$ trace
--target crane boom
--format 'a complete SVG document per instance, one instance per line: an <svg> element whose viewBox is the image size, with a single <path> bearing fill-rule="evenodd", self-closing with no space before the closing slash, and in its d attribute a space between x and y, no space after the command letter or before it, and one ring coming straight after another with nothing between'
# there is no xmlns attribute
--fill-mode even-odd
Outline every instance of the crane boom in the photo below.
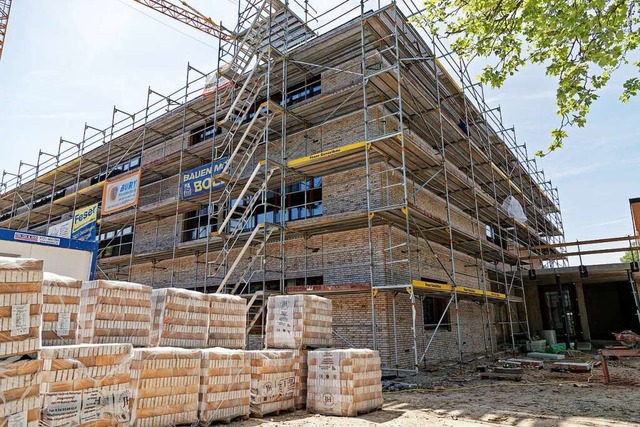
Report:
<svg viewBox="0 0 640 427"><path fill-rule="evenodd" d="M183 1L181 2L185 7L179 6L167 0L134 0L136 2L197 29L215 37L225 40L230 40L234 37L231 32L225 28L217 24L210 18L202 14ZM8 0L0 0L1 2Z"/></svg>
<svg viewBox="0 0 640 427"><path fill-rule="evenodd" d="M0 58L1 60L4 44L8 23L9 16L11 5L11 0L0 0Z"/></svg>

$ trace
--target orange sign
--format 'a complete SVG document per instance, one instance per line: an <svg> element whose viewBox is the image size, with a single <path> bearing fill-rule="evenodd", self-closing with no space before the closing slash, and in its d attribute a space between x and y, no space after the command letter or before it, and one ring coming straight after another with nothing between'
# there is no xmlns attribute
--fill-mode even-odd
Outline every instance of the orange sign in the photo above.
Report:
<svg viewBox="0 0 640 427"><path fill-rule="evenodd" d="M141 175L141 170L128 174L119 176L112 180L107 181L103 188L101 214L102 216L121 211L138 204Z"/></svg>

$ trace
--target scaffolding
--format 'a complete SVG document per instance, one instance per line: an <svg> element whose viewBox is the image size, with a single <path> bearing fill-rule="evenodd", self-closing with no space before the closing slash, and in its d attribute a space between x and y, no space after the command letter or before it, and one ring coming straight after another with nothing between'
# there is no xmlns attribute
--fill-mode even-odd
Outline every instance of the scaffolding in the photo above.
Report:
<svg viewBox="0 0 640 427"><path fill-rule="evenodd" d="M139 266L151 264L151 285L191 287L196 282L202 291L239 294L249 299L248 331L262 333L267 295L287 292L287 278L298 276L306 288L312 288L311 278L328 267L317 268L317 258L335 255L309 246L314 237L347 230L367 229L366 250L347 256L358 261L335 268L340 275L357 266L369 269L365 288L370 293L372 346L380 347L378 309L385 295L389 297L393 323L386 345L388 370L414 372L427 357L437 335L444 326L455 330L458 361L465 358L460 300L476 301L481 307L485 356L507 349L514 351L521 340L530 338L522 277L530 267L560 265L566 261L558 191L516 137L515 129L503 127L500 109L487 106L482 86L470 79L466 64L448 51L442 42L411 21L422 11L413 0L393 1L383 6L371 0L347 1L318 10L306 0L252 0L239 2L237 25L231 32L220 25L218 65L211 73L187 65L185 86L165 96L148 87L146 107L132 114L114 106L110 126L103 129L85 124L80 142L60 139L56 153L39 152L36 164L21 162L16 174L4 171L0 183L0 227L45 232L49 226L68 217L77 209L100 201L106 180L137 167L142 171L140 199L136 207L100 218L98 235L111 236L104 244L124 238L125 229L132 231L129 253L99 259L97 277L131 279ZM345 202L364 193L366 209L300 222L286 217L288 187L338 172L361 170L366 188L353 188L338 197ZM290 137L346 116L361 123L364 139L338 146L308 151L308 135L293 149ZM183 173L208 163L221 168L206 193L187 198L180 187ZM445 296L447 303L440 319L424 334L417 318L422 299L431 295ZM410 313L411 364L400 362L398 312ZM348 77L350 83L334 93L315 93L313 88L320 71ZM196 211L204 218L192 231L197 239L183 241L185 214ZM140 227L155 223L155 235L144 237L155 244L153 250L138 250ZM442 200L443 215L436 215L425 203L426 191ZM437 283L422 273L436 267L443 274ZM287 251L287 245L297 238L303 242L301 252ZM451 325L445 325L445 314L452 309L455 317ZM164 229L170 230L170 244L162 242ZM513 202L522 209L519 215L512 212ZM156 273L170 279L155 283ZM337 333L339 340L350 346L350 340ZM202 141L192 144L194 135L202 135Z"/></svg>

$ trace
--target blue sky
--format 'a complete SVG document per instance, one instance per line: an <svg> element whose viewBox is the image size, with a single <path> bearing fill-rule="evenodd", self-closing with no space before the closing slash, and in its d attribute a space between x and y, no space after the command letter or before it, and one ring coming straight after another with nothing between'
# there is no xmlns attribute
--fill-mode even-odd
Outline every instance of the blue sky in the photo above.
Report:
<svg viewBox="0 0 640 427"><path fill-rule="evenodd" d="M81 140L84 123L103 129L109 125L113 106L126 111L138 111L144 106L148 86L161 93L169 93L183 86L187 61L200 70L211 70L215 63L217 40L136 4L131 0L67 0L63 2L40 0L13 1L5 49L0 64L0 142L3 154L0 158L0 169L15 172L21 159L28 163L36 162L39 150L56 152L59 138L77 142ZM618 101L624 74L616 77L592 110L585 129L572 129L564 149L537 161L559 189L567 240L586 239L633 234L628 201L632 197L639 197L640 139L640 98L623 105ZM554 82L539 68L529 67L507 82L503 88L485 91L490 105L501 105L505 127L515 126L519 140L528 144L529 154L548 146L550 129L557 125L554 102ZM217 0L214 7L208 0L195 0L190 3L217 21L233 24L237 8L234 0ZM587 262L616 262L619 254L586 257Z"/></svg>

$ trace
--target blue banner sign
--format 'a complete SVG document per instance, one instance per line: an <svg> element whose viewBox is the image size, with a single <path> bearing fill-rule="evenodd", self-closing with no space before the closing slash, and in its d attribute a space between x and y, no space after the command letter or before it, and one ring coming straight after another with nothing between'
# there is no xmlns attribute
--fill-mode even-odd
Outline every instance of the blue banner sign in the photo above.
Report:
<svg viewBox="0 0 640 427"><path fill-rule="evenodd" d="M182 173L182 182L181 187L182 199L187 200L220 188L224 186L225 182L214 179L223 171L227 161L226 157L217 161L186 171Z"/></svg>

